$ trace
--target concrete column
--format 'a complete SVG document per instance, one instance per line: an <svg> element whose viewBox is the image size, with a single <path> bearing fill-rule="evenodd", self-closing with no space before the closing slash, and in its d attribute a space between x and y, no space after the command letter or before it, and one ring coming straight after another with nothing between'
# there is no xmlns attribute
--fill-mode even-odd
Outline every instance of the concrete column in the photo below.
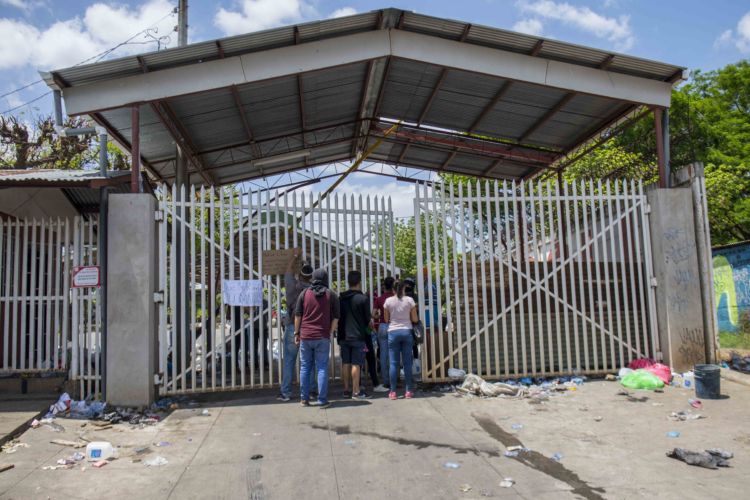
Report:
<svg viewBox="0 0 750 500"><path fill-rule="evenodd" d="M650 217L650 227L654 273L657 280L656 296L657 314L657 325L664 362L677 371L687 371L697 364L706 362L703 313L695 228L694 227L692 194L690 188L652 189L647 195L651 210Z"/></svg>
<svg viewBox="0 0 750 500"><path fill-rule="evenodd" d="M108 268L107 313L108 345L106 361L107 401L113 405L139 406L152 404L155 396L154 377L157 367L157 313L154 295L157 285L157 245L155 223L156 200L150 194L111 194L109 198Z"/></svg>

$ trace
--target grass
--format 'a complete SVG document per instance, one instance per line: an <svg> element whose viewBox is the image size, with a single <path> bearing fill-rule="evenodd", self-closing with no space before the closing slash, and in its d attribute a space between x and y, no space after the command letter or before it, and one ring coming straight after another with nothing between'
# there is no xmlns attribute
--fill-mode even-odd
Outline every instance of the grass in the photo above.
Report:
<svg viewBox="0 0 750 500"><path fill-rule="evenodd" d="M720 332L719 337L719 341L721 349L750 349L750 332L743 332L732 333L726 332Z"/></svg>

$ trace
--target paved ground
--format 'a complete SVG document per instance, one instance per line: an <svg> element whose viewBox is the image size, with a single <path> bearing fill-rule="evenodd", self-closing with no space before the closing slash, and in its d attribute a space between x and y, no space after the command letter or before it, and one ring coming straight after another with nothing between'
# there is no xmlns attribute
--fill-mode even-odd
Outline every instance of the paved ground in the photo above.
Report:
<svg viewBox="0 0 750 500"><path fill-rule="evenodd" d="M15 468L0 474L0 499L53 498L255 498L499 498L557 499L562 498L740 498L747 487L750 467L749 387L722 381L728 399L704 402L705 421L672 422L667 419L669 412L688 409L689 390L668 388L664 393L640 393L630 398L617 395L618 383L596 381L537 406L526 401L467 399L439 393L422 393L418 399L393 401L381 398L366 402L337 402L330 409L302 408L297 404L276 402L270 394L175 411L159 425L134 430L125 425L98 432L78 421L59 420L66 432L42 428L26 431L21 440L31 446L0 458L0 464L15 463ZM79 435L98 440L107 439L120 447L120 458L101 469L41 470L73 450L48 443L52 439L74 439ZM734 451L733 468L714 471L688 466L664 455L674 445L697 449L720 447ZM131 460L134 448L146 445L170 463L150 468ZM502 456L506 446L522 443L533 451L515 458ZM507 476L516 480L513 488L503 488L498 484ZM665 435L673 429L682 432L676 440ZM555 452L564 455L559 463L549 459ZM447 461L461 465L458 469L444 468ZM154 447L160 441L170 442L170 446ZM513 430L513 424L523 424L523 429ZM200 416L205 407L211 416ZM250 460L258 453L263 459Z"/></svg>
<svg viewBox="0 0 750 500"><path fill-rule="evenodd" d="M42 397L36 396L32 397L0 395L0 445L4 442L5 438L39 414L44 409L48 409L55 399L53 396L47 397Z"/></svg>

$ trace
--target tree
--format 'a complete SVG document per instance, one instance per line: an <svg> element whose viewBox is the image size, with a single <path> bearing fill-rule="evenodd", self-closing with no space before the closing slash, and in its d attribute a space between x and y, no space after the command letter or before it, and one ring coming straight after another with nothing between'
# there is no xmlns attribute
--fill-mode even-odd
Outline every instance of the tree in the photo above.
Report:
<svg viewBox="0 0 750 500"><path fill-rule="evenodd" d="M53 119L49 117L35 117L29 122L15 116L0 116L0 168L25 169L52 169L75 170L98 165L99 144L96 136L61 136L56 133ZM129 169L129 162L116 145L108 141L107 151L110 169L121 170ZM73 117L66 120L63 126L73 128L91 126L84 118Z"/></svg>

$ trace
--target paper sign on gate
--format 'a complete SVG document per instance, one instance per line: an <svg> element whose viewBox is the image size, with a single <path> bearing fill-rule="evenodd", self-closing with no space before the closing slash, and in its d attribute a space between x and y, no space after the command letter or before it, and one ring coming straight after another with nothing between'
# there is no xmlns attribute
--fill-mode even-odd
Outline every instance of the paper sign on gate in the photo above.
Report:
<svg viewBox="0 0 750 500"><path fill-rule="evenodd" d="M263 288L261 280L222 280L222 295L224 304L232 306L262 306L262 296Z"/></svg>
<svg viewBox="0 0 750 500"><path fill-rule="evenodd" d="M296 255L301 255L301 248L291 248L289 249L265 250L262 253L262 273L265 275L284 275L290 262L294 257Z"/></svg>
<svg viewBox="0 0 750 500"><path fill-rule="evenodd" d="M84 288L99 287L101 283L100 280L100 270L99 266L77 266L73 268L72 277L72 288Z"/></svg>

